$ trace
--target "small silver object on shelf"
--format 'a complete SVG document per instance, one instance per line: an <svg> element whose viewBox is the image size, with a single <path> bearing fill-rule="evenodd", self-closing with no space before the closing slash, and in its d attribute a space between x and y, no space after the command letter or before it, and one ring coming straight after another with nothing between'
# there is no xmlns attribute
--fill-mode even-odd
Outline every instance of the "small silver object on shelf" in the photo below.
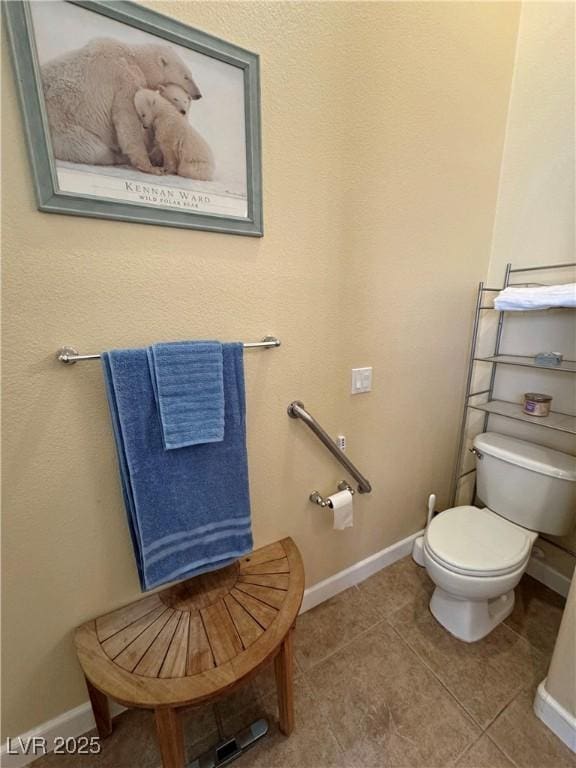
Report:
<svg viewBox="0 0 576 768"><path fill-rule="evenodd" d="M564 356L560 353L552 352L543 352L537 353L534 357L534 361L536 365L547 366L552 367L561 365Z"/></svg>

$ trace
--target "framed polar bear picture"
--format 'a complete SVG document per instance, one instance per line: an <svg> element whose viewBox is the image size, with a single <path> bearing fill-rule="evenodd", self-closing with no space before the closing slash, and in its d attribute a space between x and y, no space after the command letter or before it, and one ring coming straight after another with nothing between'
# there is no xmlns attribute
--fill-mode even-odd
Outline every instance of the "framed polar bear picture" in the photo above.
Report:
<svg viewBox="0 0 576 768"><path fill-rule="evenodd" d="M262 236L262 212L259 65L257 55L143 7L123 0L38 0L18 1L2 3L13 56L39 207L42 211L257 236Z"/></svg>

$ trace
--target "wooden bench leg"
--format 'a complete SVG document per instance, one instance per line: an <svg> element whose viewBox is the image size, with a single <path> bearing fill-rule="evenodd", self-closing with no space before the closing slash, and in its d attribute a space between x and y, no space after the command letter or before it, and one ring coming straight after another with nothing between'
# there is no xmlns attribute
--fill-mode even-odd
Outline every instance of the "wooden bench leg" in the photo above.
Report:
<svg viewBox="0 0 576 768"><path fill-rule="evenodd" d="M171 708L157 708L155 711L155 717L157 733L163 768L185 768L185 757L184 742L182 724L179 712L175 709Z"/></svg>
<svg viewBox="0 0 576 768"><path fill-rule="evenodd" d="M293 630L291 629L284 640L280 650L275 659L275 671L279 713L279 724L280 730L283 734L290 735L294 727L293 673Z"/></svg>
<svg viewBox="0 0 576 768"><path fill-rule="evenodd" d="M112 725L108 699L106 695L93 686L89 680L85 678L97 730L99 737L103 739L109 736L112 731Z"/></svg>

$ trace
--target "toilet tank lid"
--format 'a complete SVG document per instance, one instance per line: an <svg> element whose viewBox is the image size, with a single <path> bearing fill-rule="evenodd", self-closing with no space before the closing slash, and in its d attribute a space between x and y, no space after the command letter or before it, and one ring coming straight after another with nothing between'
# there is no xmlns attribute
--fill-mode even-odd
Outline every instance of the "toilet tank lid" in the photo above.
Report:
<svg viewBox="0 0 576 768"><path fill-rule="evenodd" d="M480 452L535 472L541 474L569 481L576 482L576 458L565 453L519 439L491 432L478 434L474 439L473 444Z"/></svg>

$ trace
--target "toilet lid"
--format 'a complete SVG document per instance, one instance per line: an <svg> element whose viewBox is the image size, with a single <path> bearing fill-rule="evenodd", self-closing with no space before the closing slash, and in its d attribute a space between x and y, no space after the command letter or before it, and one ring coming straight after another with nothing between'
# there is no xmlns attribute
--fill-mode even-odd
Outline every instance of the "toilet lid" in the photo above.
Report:
<svg viewBox="0 0 576 768"><path fill-rule="evenodd" d="M501 575L514 570L528 558L533 543L537 537L537 533L522 528L499 516L487 508L482 509L472 506L459 506L447 510L434 517L426 530L425 543L431 555L439 559L449 568L458 572L479 575Z"/></svg>

